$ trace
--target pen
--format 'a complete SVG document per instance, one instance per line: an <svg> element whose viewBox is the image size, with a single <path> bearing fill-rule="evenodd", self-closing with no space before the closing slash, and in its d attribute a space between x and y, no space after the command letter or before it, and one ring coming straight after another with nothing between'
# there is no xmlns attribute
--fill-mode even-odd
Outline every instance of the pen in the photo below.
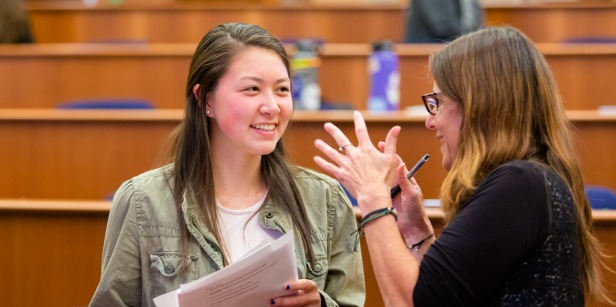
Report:
<svg viewBox="0 0 616 307"><path fill-rule="evenodd" d="M410 179L419 169L428 159L430 156L429 154L425 154L415 165L406 175L407 179ZM395 187L391 189L391 198L393 199L401 190L400 186L396 185Z"/></svg>

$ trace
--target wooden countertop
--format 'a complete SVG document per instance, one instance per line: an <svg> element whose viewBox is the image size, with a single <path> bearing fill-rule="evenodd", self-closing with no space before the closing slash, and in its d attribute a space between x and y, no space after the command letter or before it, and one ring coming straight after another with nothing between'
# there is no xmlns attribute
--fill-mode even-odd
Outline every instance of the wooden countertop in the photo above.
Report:
<svg viewBox="0 0 616 307"><path fill-rule="evenodd" d="M100 56L130 57L135 56L150 56L191 57L197 45L190 43L160 43L126 42L124 43L52 43L30 44L10 44L0 45L0 56L23 57L47 56L51 57ZM569 55L573 56L596 55L616 55L616 44L565 43L535 43L540 51L546 56ZM322 45L321 56L369 56L371 52L371 44L331 43ZM394 47L399 56L427 56L441 49L445 44L395 44ZM287 45L287 49L291 54L295 48L291 45Z"/></svg>
<svg viewBox="0 0 616 307"><path fill-rule="evenodd" d="M133 2L129 1L120 5L109 4L102 2L94 7L87 7L80 1L71 0L57 1L38 1L33 0L25 2L27 9L31 11L44 10L142 10L146 11L169 10L230 10L235 11L258 10L352 10L404 10L408 7L408 3L368 3L364 2L352 3L334 3L330 4L320 3L290 4L281 4L269 1L259 2L254 2L247 6L246 3L211 3L195 1L164 1L158 0ZM545 3L483 3L482 5L486 10L495 9L602 9L616 7L616 3L611 3L607 1L577 1L575 2Z"/></svg>
<svg viewBox="0 0 616 307"><path fill-rule="evenodd" d="M39 199L35 200L27 199L0 199L0 212L77 212L108 213L112 205L112 201L99 200L45 200ZM593 210L593 217L595 221L616 221L616 210ZM442 220L445 216L440 208L425 208L429 218L435 220ZM361 218L361 214L358 207L353 207L357 218Z"/></svg>
<svg viewBox="0 0 616 307"><path fill-rule="evenodd" d="M29 120L52 121L178 121L183 118L183 109L114 110L70 110L48 109L0 109L0 121L20 121ZM330 111L294 111L293 121L298 122L353 122L351 110L332 110ZM375 112L362 110L362 113L367 122L423 122L428 116L405 111ZM616 122L616 113L603 113L598 110L568 110L567 115L572 122Z"/></svg>

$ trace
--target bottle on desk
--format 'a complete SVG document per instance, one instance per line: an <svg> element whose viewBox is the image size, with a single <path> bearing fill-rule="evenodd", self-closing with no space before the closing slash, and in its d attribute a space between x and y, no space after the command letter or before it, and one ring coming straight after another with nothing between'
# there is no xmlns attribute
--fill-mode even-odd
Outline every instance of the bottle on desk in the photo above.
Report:
<svg viewBox="0 0 616 307"><path fill-rule="evenodd" d="M399 110L400 90L399 57L394 51L392 42L387 40L380 41L373 42L372 47L372 53L369 58L370 86L370 90L368 102L368 110L377 111Z"/></svg>
<svg viewBox="0 0 616 307"><path fill-rule="evenodd" d="M85 7L89 7L90 8L98 6L99 2L99 0L82 0L83 3ZM106 0L102 1L105 2L111 5L118 5L123 4L124 0Z"/></svg>
<svg viewBox="0 0 616 307"><path fill-rule="evenodd" d="M321 105L321 91L318 79L318 72L321 61L318 54L319 44L315 40L302 39L296 42L296 51L292 59L293 81L293 94L294 108L300 110L319 110Z"/></svg>

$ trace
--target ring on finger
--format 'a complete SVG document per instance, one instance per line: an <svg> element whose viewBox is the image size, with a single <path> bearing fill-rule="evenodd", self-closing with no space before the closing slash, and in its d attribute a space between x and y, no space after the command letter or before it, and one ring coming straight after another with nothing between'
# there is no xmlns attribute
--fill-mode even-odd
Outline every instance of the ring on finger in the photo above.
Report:
<svg viewBox="0 0 616 307"><path fill-rule="evenodd" d="M344 152L345 151L345 147L353 145L349 143L347 144L346 144L339 146L338 150L341 152Z"/></svg>

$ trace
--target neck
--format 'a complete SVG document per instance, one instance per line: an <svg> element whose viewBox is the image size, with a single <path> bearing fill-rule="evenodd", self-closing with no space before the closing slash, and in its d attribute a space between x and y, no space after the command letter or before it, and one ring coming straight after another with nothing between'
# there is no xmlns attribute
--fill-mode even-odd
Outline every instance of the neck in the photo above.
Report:
<svg viewBox="0 0 616 307"><path fill-rule="evenodd" d="M224 155L216 155L213 161L215 189L215 194L217 199L225 208L232 209L243 209L254 205L263 195L267 189L260 172L261 162L261 156L245 156L240 158L222 154Z"/></svg>

